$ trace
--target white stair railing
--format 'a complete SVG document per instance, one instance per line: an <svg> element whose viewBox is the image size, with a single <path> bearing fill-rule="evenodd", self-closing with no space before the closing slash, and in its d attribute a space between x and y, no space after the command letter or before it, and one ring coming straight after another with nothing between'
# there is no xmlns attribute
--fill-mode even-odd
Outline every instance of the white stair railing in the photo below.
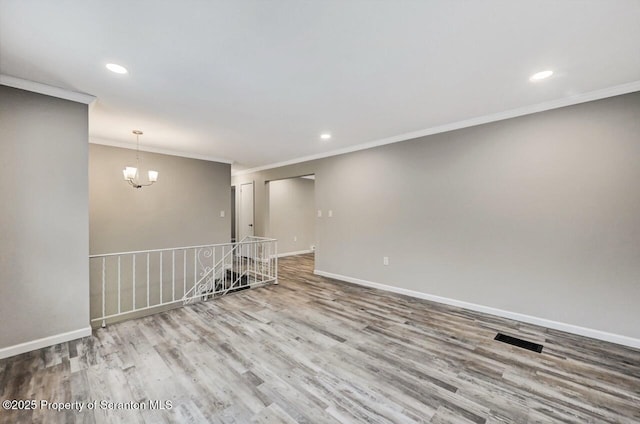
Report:
<svg viewBox="0 0 640 424"><path fill-rule="evenodd" d="M103 326L109 320L121 317L148 314L173 306L184 305L227 294L231 292L277 282L277 240L259 237L247 237L237 243L217 244L94 255L90 255L91 303L92 322L101 321Z"/></svg>
<svg viewBox="0 0 640 424"><path fill-rule="evenodd" d="M276 266L271 267L269 262L272 260L277 263L277 253L276 240L258 237L250 236L237 243L212 267L206 267L199 280L194 285L183 297L184 304L188 304L199 298L203 300L219 295L227 294L228 292L263 284L272 281L271 270L276 268Z"/></svg>

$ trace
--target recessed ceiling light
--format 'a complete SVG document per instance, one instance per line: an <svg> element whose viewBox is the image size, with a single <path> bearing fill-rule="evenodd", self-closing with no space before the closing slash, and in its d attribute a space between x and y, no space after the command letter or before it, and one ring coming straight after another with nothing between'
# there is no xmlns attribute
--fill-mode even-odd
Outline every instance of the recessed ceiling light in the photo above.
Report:
<svg viewBox="0 0 640 424"><path fill-rule="evenodd" d="M332 138L330 137L332 137L330 133L324 133L320 135L320 138L323 140L328 140Z"/></svg>
<svg viewBox="0 0 640 424"><path fill-rule="evenodd" d="M534 74L530 77L530 81L537 81L545 79L553 75L553 71L549 70L543 70L545 71L538 72Z"/></svg>
<svg viewBox="0 0 640 424"><path fill-rule="evenodd" d="M122 66L117 64L109 63L110 64L106 64L106 68L115 73L121 74L125 74L128 73L128 72L126 68Z"/></svg>

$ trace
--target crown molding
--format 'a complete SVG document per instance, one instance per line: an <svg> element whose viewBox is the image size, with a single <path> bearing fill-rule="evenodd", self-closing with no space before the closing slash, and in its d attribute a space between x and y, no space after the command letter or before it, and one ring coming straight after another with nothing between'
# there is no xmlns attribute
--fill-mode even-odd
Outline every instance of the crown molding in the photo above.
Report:
<svg viewBox="0 0 640 424"><path fill-rule="evenodd" d="M513 118L559 108L630 93L640 91L640 79L629 83L553 100L496 113L481 116L398 135L387 138L367 142L344 148L270 164L253 168L233 172L232 177L299 163L354 152L384 145L396 143L426 136Z"/></svg>
<svg viewBox="0 0 640 424"><path fill-rule="evenodd" d="M3 85L54 97L90 105L96 100L96 97L88 94L73 91L36 82L2 74L0 74L0 85Z"/></svg>
<svg viewBox="0 0 640 424"><path fill-rule="evenodd" d="M196 159L229 164L233 164L234 161L227 159L205 155L159 148L148 146L139 147L139 150L147 152ZM94 144L136 150L136 146L132 144L113 140L89 136L89 143Z"/></svg>

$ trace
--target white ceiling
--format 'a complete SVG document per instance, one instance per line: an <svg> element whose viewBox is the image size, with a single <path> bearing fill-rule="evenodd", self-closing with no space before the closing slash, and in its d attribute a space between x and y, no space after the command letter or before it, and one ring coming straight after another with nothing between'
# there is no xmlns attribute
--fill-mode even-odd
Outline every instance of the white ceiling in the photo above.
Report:
<svg viewBox="0 0 640 424"><path fill-rule="evenodd" d="M135 144L131 129L143 129L142 144L158 149L234 161L234 169L251 168L389 139L398 140L408 133L623 85L640 88L640 0L606 0L472 1L438 0L333 0L312 1L290 0L161 1L119 0L102 1L0 0L0 73L98 96L89 116L91 142ZM551 79L532 84L527 77L544 68L556 72ZM128 75L112 74L103 66L111 61L128 67ZM330 141L319 140L324 130L334 134Z"/></svg>

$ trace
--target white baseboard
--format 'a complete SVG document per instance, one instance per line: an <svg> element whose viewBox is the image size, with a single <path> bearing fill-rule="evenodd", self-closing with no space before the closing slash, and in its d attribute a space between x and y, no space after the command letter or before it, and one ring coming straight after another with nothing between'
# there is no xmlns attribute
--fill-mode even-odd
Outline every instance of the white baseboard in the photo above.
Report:
<svg viewBox="0 0 640 424"><path fill-rule="evenodd" d="M400 294L475 311L545 327L570 333L618 344L635 348L640 348L640 339L583 327L523 314L458 300L434 295L407 289L387 285L318 270L314 270L314 274L355 284Z"/></svg>
<svg viewBox="0 0 640 424"><path fill-rule="evenodd" d="M279 258L289 256L304 254L312 253L315 251L310 249L309 250L305 250L289 252L280 253L276 256Z"/></svg>
<svg viewBox="0 0 640 424"><path fill-rule="evenodd" d="M7 347L0 349L0 359L6 358L46 347L73 340L89 336L92 334L91 326L84 328L68 332L62 333Z"/></svg>

